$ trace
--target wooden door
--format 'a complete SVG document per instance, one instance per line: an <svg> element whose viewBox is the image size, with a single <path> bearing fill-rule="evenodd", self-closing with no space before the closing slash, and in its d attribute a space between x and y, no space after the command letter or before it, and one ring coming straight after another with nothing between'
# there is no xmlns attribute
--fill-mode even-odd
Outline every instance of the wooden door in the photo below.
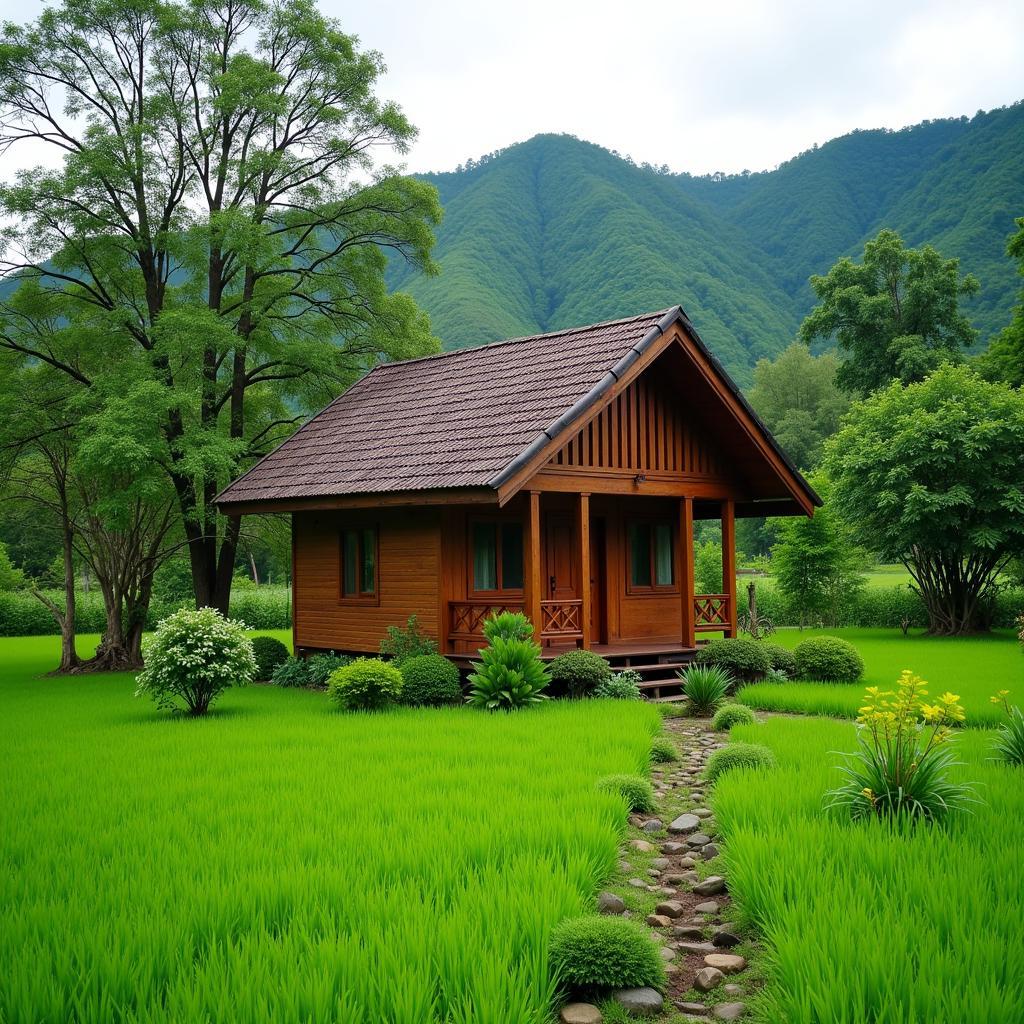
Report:
<svg viewBox="0 0 1024 1024"><path fill-rule="evenodd" d="M591 643L598 644L607 642L607 630L605 614L606 568L605 523L604 519L592 519L590 526L591 616Z"/></svg>
<svg viewBox="0 0 1024 1024"><path fill-rule="evenodd" d="M546 599L551 600L572 600L579 597L577 582L578 573L574 553L574 532L571 520L568 516L549 516L546 525L546 565L548 576L545 586Z"/></svg>

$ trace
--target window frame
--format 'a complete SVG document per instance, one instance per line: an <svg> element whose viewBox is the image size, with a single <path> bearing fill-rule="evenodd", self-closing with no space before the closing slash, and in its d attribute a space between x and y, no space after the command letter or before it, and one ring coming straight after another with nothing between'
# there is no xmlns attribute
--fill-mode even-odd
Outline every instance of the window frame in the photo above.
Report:
<svg viewBox="0 0 1024 1024"><path fill-rule="evenodd" d="M338 531L338 560L339 572L338 599L340 604L377 606L380 602L380 533L379 524L375 522L350 522L341 526ZM357 593L349 594L345 592L345 571L346 567L345 546L346 533L355 533L357 546L356 568ZM364 533L372 530L373 538L373 592L362 591L363 572L365 560Z"/></svg>
<svg viewBox="0 0 1024 1024"><path fill-rule="evenodd" d="M468 518L466 536L466 555L467 593L471 599L481 598L510 600L515 599L524 599L525 589L525 528L521 518L517 516L487 515L475 515ZM475 588L474 567L474 537L475 527L482 524L495 526L495 577L498 588L489 590L479 590ZM516 588L503 588L503 552L502 527L512 525L519 527L522 539L522 585Z"/></svg>
<svg viewBox="0 0 1024 1024"><path fill-rule="evenodd" d="M660 516L631 516L624 521L624 537L626 580L626 593L631 596L642 597L654 597L667 596L680 593L679 587L678 542L671 519ZM631 538L632 529L639 526L649 527L650 531L650 541L648 551L650 577L651 583L647 585L638 585L633 583L633 546ZM670 563L672 570L672 582L668 584L657 584L656 531L658 526L667 527L670 547Z"/></svg>

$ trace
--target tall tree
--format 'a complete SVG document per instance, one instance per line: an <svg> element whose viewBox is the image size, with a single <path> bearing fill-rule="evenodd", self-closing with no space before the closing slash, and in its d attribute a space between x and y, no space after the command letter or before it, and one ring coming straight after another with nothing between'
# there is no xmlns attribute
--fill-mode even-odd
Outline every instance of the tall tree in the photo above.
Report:
<svg viewBox="0 0 1024 1024"><path fill-rule="evenodd" d="M54 300L74 330L46 337L1 308L0 345L46 363L83 389L94 388L102 372L82 367L78 347L85 342L121 366L131 352L137 368L121 397L149 403L161 416L161 451L154 457L173 487L179 524L188 544L196 602L227 611L240 521L217 516L213 500L219 488L277 443L311 410L334 396L378 360L435 350L427 319L407 296L387 293L383 278L389 251L433 273L430 251L440 210L434 188L373 164L376 148L404 152L415 131L395 105L377 100L372 90L384 64L305 0L97 0L65 0L27 27L6 24L0 51L0 152L29 142L50 147L63 157L59 169L36 167L0 189L0 209L10 222L5 270Z"/></svg>
<svg viewBox="0 0 1024 1024"><path fill-rule="evenodd" d="M990 380L1002 380L1016 387L1024 387L1024 289L1022 289L1010 323L993 339L988 348L978 359L979 370ZM1017 231L1011 237L1007 245L1007 254L1018 261L1018 273L1024 277L1024 218L1016 218Z"/></svg>
<svg viewBox="0 0 1024 1024"><path fill-rule="evenodd" d="M833 496L860 544L889 560L905 564L928 612L931 632L950 636L987 627L987 606L1009 561L1024 550L1024 394L1004 384L985 382L971 367L945 365L922 382L906 386L896 383L853 406L840 431L826 446L825 465L833 482Z"/></svg>
<svg viewBox="0 0 1024 1024"><path fill-rule="evenodd" d="M825 276L814 275L809 281L820 303L801 324L800 339L809 345L816 340L835 340L844 356L835 377L840 388L863 397L897 379L905 384L920 381L943 362L960 361L977 334L959 308L960 299L974 294L980 286L972 275L961 276L957 259L945 259L929 244L917 249L906 248L899 235L887 228L866 244L862 264L845 257L837 262Z"/></svg>

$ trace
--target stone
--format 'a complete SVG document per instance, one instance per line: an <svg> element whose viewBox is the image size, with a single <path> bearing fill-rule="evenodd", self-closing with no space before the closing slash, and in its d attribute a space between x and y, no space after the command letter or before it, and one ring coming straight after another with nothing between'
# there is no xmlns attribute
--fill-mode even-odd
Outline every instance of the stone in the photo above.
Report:
<svg viewBox="0 0 1024 1024"><path fill-rule="evenodd" d="M630 840L630 845L632 848L641 852L650 852L654 850L655 846L646 840L638 839Z"/></svg>
<svg viewBox="0 0 1024 1024"><path fill-rule="evenodd" d="M675 937L695 941L703 941L703 928L696 925L677 925L672 928L672 933Z"/></svg>
<svg viewBox="0 0 1024 1024"><path fill-rule="evenodd" d="M725 980L725 975L720 971L714 968L705 967L698 971L695 978L693 987L702 992L710 992L719 986Z"/></svg>
<svg viewBox="0 0 1024 1024"><path fill-rule="evenodd" d="M704 901L693 908L696 913L707 914L716 914L720 911L720 906L717 901Z"/></svg>
<svg viewBox="0 0 1024 1024"><path fill-rule="evenodd" d="M662 852L667 855L672 855L687 851L688 847L687 843L671 841L663 844L661 848Z"/></svg>
<svg viewBox="0 0 1024 1024"><path fill-rule="evenodd" d="M712 942L714 946L721 948L730 948L740 944L741 938L733 931L726 926L717 930L712 937Z"/></svg>
<svg viewBox="0 0 1024 1024"><path fill-rule="evenodd" d="M697 862L692 855L687 854L679 859L679 865L684 868L691 868L695 867Z"/></svg>
<svg viewBox="0 0 1024 1024"><path fill-rule="evenodd" d="M661 994L655 989L646 987L618 990L613 993L612 998L626 1011L629 1016L638 1017L653 1017L660 1013L664 1004L664 1000Z"/></svg>
<svg viewBox="0 0 1024 1024"><path fill-rule="evenodd" d="M663 879L666 884L673 885L678 885L686 880L684 874L680 873L667 873L663 875Z"/></svg>
<svg viewBox="0 0 1024 1024"><path fill-rule="evenodd" d="M704 961L707 966L716 968L726 974L736 974L747 968L747 962L745 958L736 954L712 953L705 956Z"/></svg>
<svg viewBox="0 0 1024 1024"><path fill-rule="evenodd" d="M703 833L694 833L688 837L687 842L692 849L698 849L706 845L711 842L711 837Z"/></svg>
<svg viewBox="0 0 1024 1024"><path fill-rule="evenodd" d="M668 961L675 959L676 955L676 951L670 947L666 946L660 949L661 960Z"/></svg>
<svg viewBox="0 0 1024 1024"><path fill-rule="evenodd" d="M684 909L682 904L677 901L663 901L656 906L655 913L670 918L676 918L682 916Z"/></svg>
<svg viewBox="0 0 1024 1024"><path fill-rule="evenodd" d="M608 891L604 891L599 894L597 902L598 911L603 914L623 914L626 908L625 903L618 895Z"/></svg>
<svg viewBox="0 0 1024 1024"><path fill-rule="evenodd" d="M697 895L706 896L713 896L725 892L726 888L726 883L724 877L713 875L694 885L693 890Z"/></svg>
<svg viewBox="0 0 1024 1024"><path fill-rule="evenodd" d="M648 885L646 879L636 878L629 879L627 884L635 888L641 888L646 889Z"/></svg>
<svg viewBox="0 0 1024 1024"><path fill-rule="evenodd" d="M709 1008L704 1004L696 1002L680 1002L675 1005L683 1013L693 1016L703 1016L709 1014Z"/></svg>
<svg viewBox="0 0 1024 1024"><path fill-rule="evenodd" d="M665 857L655 857L650 863L651 868L656 869L665 869L672 865L669 858Z"/></svg>
<svg viewBox="0 0 1024 1024"><path fill-rule="evenodd" d="M701 856L705 861L713 859L718 856L720 852L718 847L713 842L705 845L701 850Z"/></svg>
<svg viewBox="0 0 1024 1024"><path fill-rule="evenodd" d="M715 1019L725 1021L734 1021L739 1019L743 1014L745 1010L745 1004L738 1002L733 1002L729 1003L721 1003L715 1006L713 1012Z"/></svg>
<svg viewBox="0 0 1024 1024"><path fill-rule="evenodd" d="M588 1003L570 1003L562 1008L559 1019L562 1024L602 1024L603 1017L598 1007Z"/></svg>
<svg viewBox="0 0 1024 1024"><path fill-rule="evenodd" d="M709 808L701 807L693 809L691 813L702 819L711 817L713 813Z"/></svg>
<svg viewBox="0 0 1024 1024"><path fill-rule="evenodd" d="M629 861L624 860L620 860L618 864L618 870L621 872L626 873L632 870L632 866Z"/></svg>
<svg viewBox="0 0 1024 1024"><path fill-rule="evenodd" d="M668 827L669 832L676 834L692 832L700 826L700 819L695 815L689 812L680 815L671 822Z"/></svg>
<svg viewBox="0 0 1024 1024"><path fill-rule="evenodd" d="M715 948L710 942L702 941L680 941L676 943L678 949L688 953L711 954L715 952Z"/></svg>
<svg viewBox="0 0 1024 1024"><path fill-rule="evenodd" d="M646 821L640 826L641 830L648 833L655 833L661 831L664 827L663 823L659 818L654 818Z"/></svg>
<svg viewBox="0 0 1024 1024"><path fill-rule="evenodd" d="M738 996L743 994L743 986L734 983L730 983L723 986L722 991L726 994L732 996Z"/></svg>
<svg viewBox="0 0 1024 1024"><path fill-rule="evenodd" d="M653 878L657 879L661 877L662 873L660 870L653 868L648 868L646 873Z"/></svg>
<svg viewBox="0 0 1024 1024"><path fill-rule="evenodd" d="M671 917L654 913L646 916L645 921L648 926L661 928L670 927L672 923Z"/></svg>

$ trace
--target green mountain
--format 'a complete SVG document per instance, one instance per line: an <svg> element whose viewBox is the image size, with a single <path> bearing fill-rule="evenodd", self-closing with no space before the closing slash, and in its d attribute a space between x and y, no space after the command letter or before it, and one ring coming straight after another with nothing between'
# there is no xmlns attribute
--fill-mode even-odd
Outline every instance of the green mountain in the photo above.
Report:
<svg viewBox="0 0 1024 1024"><path fill-rule="evenodd" d="M928 122L898 131L857 131L798 156L768 173L701 177L663 173L569 136L541 135L450 173L423 175L438 187L446 212L436 251L442 275L428 279L396 266L390 283L411 293L430 314L436 332L451 349L682 303L705 339L742 383L748 383L757 358L774 355L787 345L813 301L807 278L826 271L841 255L859 256L864 241L884 226L898 230L910 246L928 242L979 278L983 288L968 309L984 341L1008 322L1019 282L1003 250L1015 216L1024 215L1024 103L973 117Z"/></svg>

